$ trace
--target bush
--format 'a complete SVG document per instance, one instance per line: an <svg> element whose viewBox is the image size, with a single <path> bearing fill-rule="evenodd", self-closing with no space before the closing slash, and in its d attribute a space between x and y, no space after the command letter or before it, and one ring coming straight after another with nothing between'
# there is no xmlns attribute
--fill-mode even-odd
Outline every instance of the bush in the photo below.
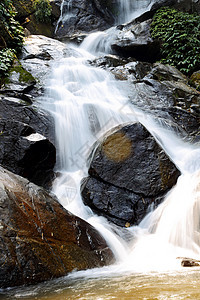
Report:
<svg viewBox="0 0 200 300"><path fill-rule="evenodd" d="M158 10L154 16L153 21L151 25L151 34L154 39L160 40L161 44L161 62L167 64L173 65L179 69L182 72L188 75L199 69L200 61L200 16L190 14L186 13L180 12L172 8L165 7Z"/></svg>
<svg viewBox="0 0 200 300"><path fill-rule="evenodd" d="M16 53L20 53L23 44L24 32L23 28L15 18L16 16L16 12L13 5L11 0L2 0L0 4L0 34L1 36L5 41L7 47L15 49Z"/></svg>
<svg viewBox="0 0 200 300"><path fill-rule="evenodd" d="M51 19L52 8L51 7L49 0L35 0L35 11L36 9L35 16L37 21L43 23L50 23Z"/></svg>
<svg viewBox="0 0 200 300"><path fill-rule="evenodd" d="M15 56L15 51L14 51L11 49L7 48L0 51L0 79L3 75L4 76L8 75L8 72L11 66Z"/></svg>
<svg viewBox="0 0 200 300"><path fill-rule="evenodd" d="M2 0L0 4L0 35L1 39L4 43L3 44L4 49L0 50L0 87L2 83L2 78L8 75L9 70L11 66L15 56L20 53L23 44L24 32L23 28L20 26L19 22L15 19L16 15L16 12L13 5L11 0Z"/></svg>

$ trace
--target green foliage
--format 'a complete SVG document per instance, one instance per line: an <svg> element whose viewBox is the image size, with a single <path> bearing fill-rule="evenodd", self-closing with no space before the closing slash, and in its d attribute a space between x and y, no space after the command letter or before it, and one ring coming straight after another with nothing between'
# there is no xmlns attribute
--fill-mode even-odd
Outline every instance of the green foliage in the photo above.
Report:
<svg viewBox="0 0 200 300"><path fill-rule="evenodd" d="M8 72L11 66L15 56L15 51L11 49L7 48L0 51L0 80L1 78L1 77L9 75L8 74Z"/></svg>
<svg viewBox="0 0 200 300"><path fill-rule="evenodd" d="M11 0L1 0L0 5L0 34L1 38L4 42L4 49L0 50L0 85L1 85L3 77L8 76L9 70L11 67L15 56L20 53L23 44L24 32L24 31L22 27L16 19L16 12L13 5L13 1Z"/></svg>
<svg viewBox="0 0 200 300"><path fill-rule="evenodd" d="M16 16L16 12L13 5L11 0L2 0L0 4L0 31L1 35L4 39L8 48L13 48L18 53L19 53L23 45L24 31L22 27L19 23L15 18Z"/></svg>
<svg viewBox="0 0 200 300"><path fill-rule="evenodd" d="M36 9L35 16L37 21L43 23L50 23L51 19L52 8L51 7L49 0L35 0L35 11Z"/></svg>
<svg viewBox="0 0 200 300"><path fill-rule="evenodd" d="M187 13L180 12L172 8L165 7L158 10L154 16L153 21L151 25L151 34L153 38L161 41L161 62L172 65L176 67L182 72L188 75L199 69L200 63L200 16L196 15L192 15Z"/></svg>

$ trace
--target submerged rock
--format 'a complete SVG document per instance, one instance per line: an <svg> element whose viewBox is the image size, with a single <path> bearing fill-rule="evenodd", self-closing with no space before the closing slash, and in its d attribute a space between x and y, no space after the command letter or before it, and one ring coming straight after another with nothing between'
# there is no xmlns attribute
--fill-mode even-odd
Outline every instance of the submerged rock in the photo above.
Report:
<svg viewBox="0 0 200 300"><path fill-rule="evenodd" d="M125 126L108 135L99 145L93 155L89 170L89 177L82 183L82 194L84 202L97 212L109 218L115 223L119 225L124 225L128 222L131 224L138 224L148 211L151 205L157 205L162 199L162 197L176 182L179 172L150 134L140 123Z"/></svg>
<svg viewBox="0 0 200 300"><path fill-rule="evenodd" d="M12 286L33 284L65 275L74 270L82 270L90 268L103 266L111 263L114 259L113 254L100 234L89 224L65 210L58 202L56 198L43 189L12 173L0 167L0 234L1 238L0 247L0 288L4 288Z"/></svg>

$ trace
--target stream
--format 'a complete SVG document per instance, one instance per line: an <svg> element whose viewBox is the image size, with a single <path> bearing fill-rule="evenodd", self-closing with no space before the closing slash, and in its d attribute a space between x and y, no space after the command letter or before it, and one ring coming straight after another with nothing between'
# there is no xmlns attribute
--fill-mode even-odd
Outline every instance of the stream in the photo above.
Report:
<svg viewBox="0 0 200 300"><path fill-rule="evenodd" d="M110 53L110 40L116 29L112 28L104 32L95 32L88 36L79 47L74 45L67 45L67 56L61 57L59 61L54 63L45 94L41 100L41 105L51 113L55 121L55 125L57 149L57 163L56 170L59 174L53 184L52 190L65 208L94 226L105 239L116 257L116 263L108 267L77 272L75 271L65 277L35 286L10 289L5 293L1 295L2 299L53 299L143 299L200 299L200 275L198 267L192 269L182 268L178 257L190 257L200 259L200 233L199 229L200 201L200 149L196 146L185 142L178 137L174 131L155 121L153 117L133 106L129 101L129 87L127 82L117 81L113 75L103 69L92 66L87 62L104 53ZM122 230L118 229L117 234L112 230L113 226L105 218L95 215L90 208L84 205L79 192L81 179L87 176L89 162L88 157L97 140L101 138L107 131L121 124L141 122L150 132L182 173L176 185L167 195L165 201L147 215L139 225ZM120 0L121 13L117 23L129 21L147 9L154 1L140 1ZM63 13L61 6L61 14L60 21L68 16ZM129 234L129 242L124 237L124 230Z"/></svg>

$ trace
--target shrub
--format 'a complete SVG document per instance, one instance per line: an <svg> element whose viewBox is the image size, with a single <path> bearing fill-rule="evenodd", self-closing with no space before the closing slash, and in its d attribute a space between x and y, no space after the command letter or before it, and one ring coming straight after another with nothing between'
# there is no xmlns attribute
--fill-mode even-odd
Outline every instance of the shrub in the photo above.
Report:
<svg viewBox="0 0 200 300"><path fill-rule="evenodd" d="M16 12L13 5L11 0L2 0L0 4L0 33L2 37L5 41L8 48L12 48L15 49L16 53L20 53L23 44L24 32L23 28L15 18L16 16Z"/></svg>
<svg viewBox="0 0 200 300"><path fill-rule="evenodd" d="M154 16L153 21L151 25L151 34L154 39L160 40L161 44L161 62L172 65L176 67L182 72L188 75L199 69L200 61L200 16L186 13L180 12L172 8L165 7L158 10Z"/></svg>
<svg viewBox="0 0 200 300"><path fill-rule="evenodd" d="M2 0L0 4L0 34L1 38L4 42L4 49L0 50L0 85L1 85L3 77L8 75L8 72L11 66L14 59L15 55L20 53L23 44L24 32L23 28L20 26L19 22L15 19L16 15L16 12L13 5L12 4L12 0Z"/></svg>
<svg viewBox="0 0 200 300"><path fill-rule="evenodd" d="M37 21L43 23L49 23L51 21L51 17L52 9L49 0L35 0L35 11L36 9L35 16Z"/></svg>
<svg viewBox="0 0 200 300"><path fill-rule="evenodd" d="M0 51L0 79L3 75L4 76L8 75L8 72L11 66L15 56L15 51L14 51L11 49L7 48Z"/></svg>

